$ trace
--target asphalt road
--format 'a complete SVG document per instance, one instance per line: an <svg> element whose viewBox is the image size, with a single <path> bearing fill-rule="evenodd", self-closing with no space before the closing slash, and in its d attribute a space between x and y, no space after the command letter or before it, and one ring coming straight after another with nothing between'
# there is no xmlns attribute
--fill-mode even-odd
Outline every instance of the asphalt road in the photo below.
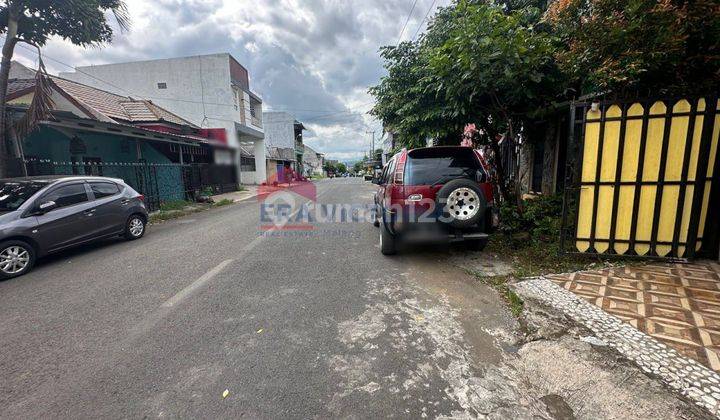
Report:
<svg viewBox="0 0 720 420"><path fill-rule="evenodd" d="M512 329L512 321L493 291L473 283L463 271L448 263L447 251L428 248L384 258L378 250L378 230L368 223L316 223L311 230L278 230L262 234L258 201L254 199L150 227L145 238L135 242L109 241L88 246L45 259L28 275L0 283L0 414L1 418L236 417L264 418L357 417L397 416L402 417L477 415L472 386L477 372L500 361L502 352L493 335ZM374 186L356 178L316 182L319 203L370 204Z"/></svg>

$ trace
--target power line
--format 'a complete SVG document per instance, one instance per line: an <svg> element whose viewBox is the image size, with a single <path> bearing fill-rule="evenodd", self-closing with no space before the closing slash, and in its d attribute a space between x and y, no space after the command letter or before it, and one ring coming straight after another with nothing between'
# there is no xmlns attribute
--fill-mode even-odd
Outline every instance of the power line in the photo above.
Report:
<svg viewBox="0 0 720 420"><path fill-rule="evenodd" d="M429 15L433 8L437 0L433 0L424 17L418 26L412 38L413 42L422 28L425 21Z"/></svg>
<svg viewBox="0 0 720 420"><path fill-rule="evenodd" d="M53 57L43 53L43 57L76 71L106 85L124 92L130 96L136 97L141 99L150 100L154 99L159 100L207 105L233 107L235 106L230 104L184 99L140 95L98 77ZM334 116L335 113L345 113L358 108L374 103L375 102L368 102L351 107L347 107L346 110L310 109L299 109L283 107L280 109L275 109L275 107L270 107L270 111L274 110L281 111L320 112L328 112L332 111ZM24 49L37 55L38 52L21 43L17 45ZM317 118L324 117L324 115L319 116L310 118Z"/></svg>
<svg viewBox="0 0 720 420"><path fill-rule="evenodd" d="M414 10L418 0L414 0L410 11L408 15L401 31L398 37L397 45L398 44L400 43L402 39L402 35L403 35L406 28Z"/></svg>

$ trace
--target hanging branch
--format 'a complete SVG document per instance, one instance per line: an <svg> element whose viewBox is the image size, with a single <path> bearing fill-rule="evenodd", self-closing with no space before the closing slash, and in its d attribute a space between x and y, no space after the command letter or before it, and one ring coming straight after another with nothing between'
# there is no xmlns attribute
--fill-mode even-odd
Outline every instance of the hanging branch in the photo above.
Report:
<svg viewBox="0 0 720 420"><path fill-rule="evenodd" d="M17 122L16 127L18 137L18 141L21 141L26 137L36 128L41 121L51 118L51 113L54 103L51 97L52 93L52 82L42 59L40 48L35 45L38 50L38 68L35 77L35 82L32 101L24 116Z"/></svg>

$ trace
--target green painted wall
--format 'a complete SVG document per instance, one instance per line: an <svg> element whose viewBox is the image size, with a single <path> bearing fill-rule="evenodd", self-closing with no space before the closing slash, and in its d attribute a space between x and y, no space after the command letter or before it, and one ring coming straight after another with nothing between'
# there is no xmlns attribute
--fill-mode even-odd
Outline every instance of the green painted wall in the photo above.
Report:
<svg viewBox="0 0 720 420"><path fill-rule="evenodd" d="M73 168L72 161L83 162L83 158L98 158L102 164L102 175L121 178L140 192L148 196L158 196L159 201L179 200L185 198L181 167L171 162L168 158L145 141L110 134L90 133L78 133L84 147L75 147L71 154L71 139L63 133L49 127L41 127L24 140L23 147L25 157L53 162L38 164L44 173L51 170L56 174L67 173L85 173L85 167L82 163ZM141 157L152 165L144 166L121 165L125 163L138 162L136 146L139 142Z"/></svg>

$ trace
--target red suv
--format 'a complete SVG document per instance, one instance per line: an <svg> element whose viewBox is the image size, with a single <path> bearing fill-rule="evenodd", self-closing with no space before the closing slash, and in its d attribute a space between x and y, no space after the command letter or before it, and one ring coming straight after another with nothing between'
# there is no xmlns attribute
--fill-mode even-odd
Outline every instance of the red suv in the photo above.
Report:
<svg viewBox="0 0 720 420"><path fill-rule="evenodd" d="M496 224L493 209L493 186L490 182L489 169L479 152L469 147L441 146L402 151L391 158L384 168L382 174L372 181L380 186L374 198L376 209L375 226L379 226L381 252L386 255L394 254L399 241L465 241L471 249L482 250L487 242L488 234Z"/></svg>

